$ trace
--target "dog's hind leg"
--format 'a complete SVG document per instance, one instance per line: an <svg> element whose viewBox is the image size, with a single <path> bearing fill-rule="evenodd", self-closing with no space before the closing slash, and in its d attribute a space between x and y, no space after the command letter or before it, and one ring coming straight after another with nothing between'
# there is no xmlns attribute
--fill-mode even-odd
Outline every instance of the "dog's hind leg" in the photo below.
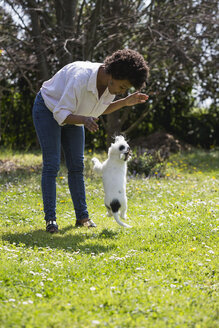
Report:
<svg viewBox="0 0 219 328"><path fill-rule="evenodd" d="M120 213L120 217L123 219L126 219L127 218L126 213L126 209L121 209Z"/></svg>
<svg viewBox="0 0 219 328"><path fill-rule="evenodd" d="M127 200L125 200L122 205L120 211L120 216L122 219L126 219L128 217L126 216L127 210Z"/></svg>
<svg viewBox="0 0 219 328"><path fill-rule="evenodd" d="M112 208L113 215L117 223L122 226L127 228L131 228L131 226L123 222L119 219L119 209L121 206L120 202L116 199L114 199L110 204L111 210Z"/></svg>
<svg viewBox="0 0 219 328"><path fill-rule="evenodd" d="M107 211L107 216L111 217L112 215L113 217L113 214L110 206L109 206L105 204Z"/></svg>

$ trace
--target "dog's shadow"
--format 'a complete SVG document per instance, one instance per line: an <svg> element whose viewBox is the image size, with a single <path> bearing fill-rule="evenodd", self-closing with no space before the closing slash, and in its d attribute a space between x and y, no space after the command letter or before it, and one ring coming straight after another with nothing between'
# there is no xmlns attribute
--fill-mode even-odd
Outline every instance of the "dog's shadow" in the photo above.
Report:
<svg viewBox="0 0 219 328"><path fill-rule="evenodd" d="M82 230L78 233L65 234L71 230L76 231L72 225L70 225L60 230L59 234L49 234L42 230L38 230L32 231L25 233L7 233L3 235L2 239L12 244L28 248L41 248L62 249L70 252L80 250L81 252L98 254L99 253L105 253L117 247L113 242L113 240L117 235L119 233L111 230L104 229L100 232L96 233L84 232L86 231ZM107 246L104 246L102 242L103 239L109 239L109 242Z"/></svg>

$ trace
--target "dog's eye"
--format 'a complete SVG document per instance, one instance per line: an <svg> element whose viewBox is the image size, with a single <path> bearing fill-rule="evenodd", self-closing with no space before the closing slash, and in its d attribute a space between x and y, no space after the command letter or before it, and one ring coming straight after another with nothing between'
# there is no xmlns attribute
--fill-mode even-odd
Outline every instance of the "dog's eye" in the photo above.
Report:
<svg viewBox="0 0 219 328"><path fill-rule="evenodd" d="M124 144L123 146L122 144L119 148L120 151L124 150L125 148Z"/></svg>

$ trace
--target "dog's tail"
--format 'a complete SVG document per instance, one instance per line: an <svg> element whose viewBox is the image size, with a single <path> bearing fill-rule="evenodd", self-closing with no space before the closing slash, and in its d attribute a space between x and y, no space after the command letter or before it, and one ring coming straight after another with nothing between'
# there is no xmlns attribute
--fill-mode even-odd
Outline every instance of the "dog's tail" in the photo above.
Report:
<svg viewBox="0 0 219 328"><path fill-rule="evenodd" d="M119 212L118 214L119 209L121 206L121 205L118 199L114 199L110 204L111 209L113 213L113 215L117 223L122 226L127 228L131 228L131 226L123 222L119 219Z"/></svg>
<svg viewBox="0 0 219 328"><path fill-rule="evenodd" d="M102 165L100 161L96 158L94 158L96 157L92 158L92 161L94 165L93 169L94 171L95 172L100 175L102 174Z"/></svg>
<svg viewBox="0 0 219 328"><path fill-rule="evenodd" d="M126 228L131 228L133 227L123 222L119 219L119 215L118 212L114 212L116 213L113 213L113 215L117 223L122 226Z"/></svg>

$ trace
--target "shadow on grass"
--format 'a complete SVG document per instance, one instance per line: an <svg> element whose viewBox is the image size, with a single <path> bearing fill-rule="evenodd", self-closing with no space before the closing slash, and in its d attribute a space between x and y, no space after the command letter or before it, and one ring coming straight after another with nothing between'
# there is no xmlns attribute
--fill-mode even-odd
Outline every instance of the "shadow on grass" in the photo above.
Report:
<svg viewBox="0 0 219 328"><path fill-rule="evenodd" d="M92 235L83 228L81 229L70 225L60 230L59 234L50 234L42 230L38 230L25 233L5 233L2 237L2 239L12 244L19 246L23 246L29 248L37 248L41 247L43 248L60 249L70 251L76 251L80 249L80 251L88 254L91 253L95 253L95 254L108 252L116 247L114 243L108 243L107 246L103 244L103 240L106 239L112 240L116 237L118 233L110 230L104 229L100 232L95 233L95 230ZM70 230L77 231L77 233L66 234ZM78 234L78 229L81 231Z"/></svg>

